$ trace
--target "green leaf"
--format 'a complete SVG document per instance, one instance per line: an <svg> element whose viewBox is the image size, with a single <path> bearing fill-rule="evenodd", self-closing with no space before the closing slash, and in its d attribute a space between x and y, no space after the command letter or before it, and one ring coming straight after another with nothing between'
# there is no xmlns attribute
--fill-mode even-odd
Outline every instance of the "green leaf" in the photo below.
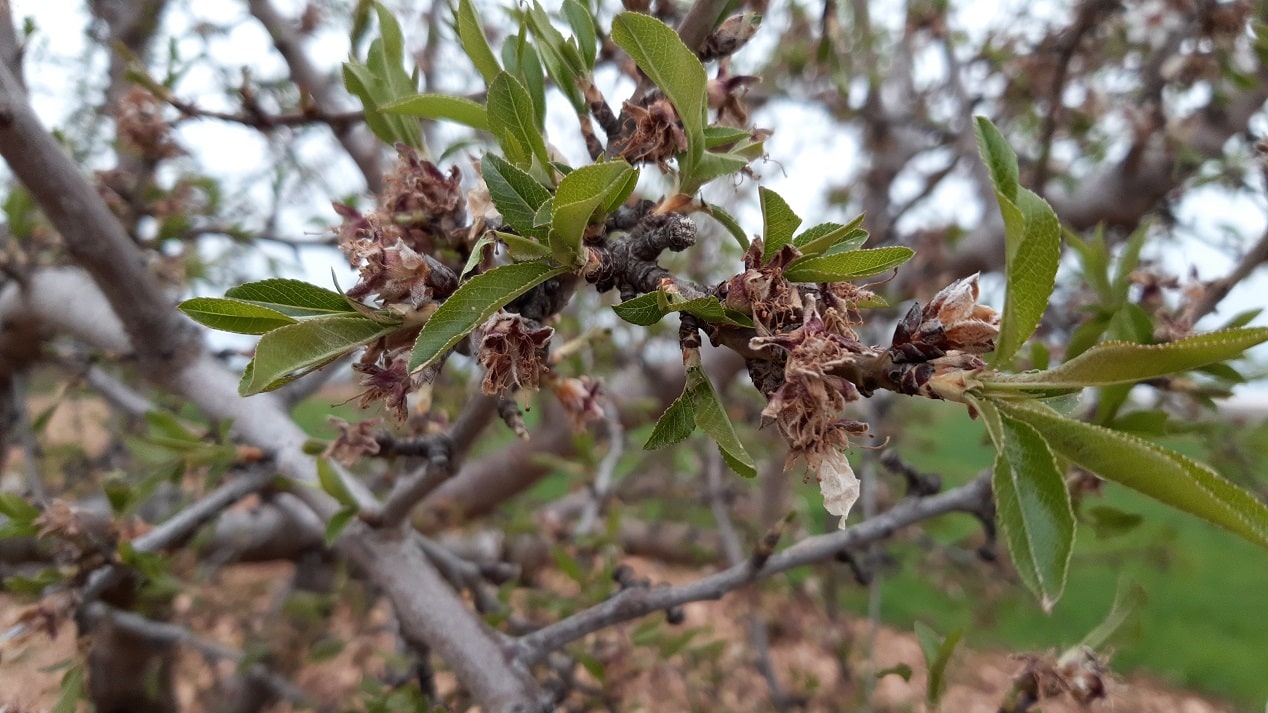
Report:
<svg viewBox="0 0 1268 713"><path fill-rule="evenodd" d="M15 522L26 524L39 517L41 510L14 492L1 492L0 497L0 513Z"/></svg>
<svg viewBox="0 0 1268 713"><path fill-rule="evenodd" d="M748 139L752 136L752 131L745 129L722 126L707 126L704 130L705 149L711 149L736 143L736 142Z"/></svg>
<svg viewBox="0 0 1268 713"><path fill-rule="evenodd" d="M793 239L793 243L804 256L809 257L819 255L840 242L861 237L860 246L866 239L868 233L860 228L865 216L861 214L847 224L825 223L813 227L799 234Z"/></svg>
<svg viewBox="0 0 1268 713"><path fill-rule="evenodd" d="M484 257L485 248L489 246L496 246L497 238L495 231L486 231L477 241L472 247L471 251L460 275L459 280L463 279L476 268Z"/></svg>
<svg viewBox="0 0 1268 713"><path fill-rule="evenodd" d="M650 326L659 322L668 313L660 305L659 291L644 294L626 301L613 307L614 311L625 321L640 326Z"/></svg>
<svg viewBox="0 0 1268 713"><path fill-rule="evenodd" d="M921 647L928 671L926 686L926 699L929 704L936 705L945 691L947 683L945 672L956 647L964 635L964 628L958 628L948 633L944 638L928 626L918 620L913 627Z"/></svg>
<svg viewBox="0 0 1268 713"><path fill-rule="evenodd" d="M707 76L704 68L693 51L684 44L675 31L656 18L633 12L622 12L612 22L611 39L629 54L639 68L669 99L679 114L688 142L688 152L678 160L683 183L689 181L704 153L704 128L706 124L706 94Z"/></svg>
<svg viewBox="0 0 1268 713"><path fill-rule="evenodd" d="M975 119L975 130L982 159L990 174L997 192L1010 202L1016 203L1019 185L1019 170L1016 155L1003 136L989 119L978 115Z"/></svg>
<svg viewBox="0 0 1268 713"><path fill-rule="evenodd" d="M638 173L622 160L582 166L562 178L555 193L550 235L550 243L555 259L562 264L576 265L581 255L581 243L586 227L590 222L603 219L606 215L605 209L611 202L622 203L633 189Z"/></svg>
<svg viewBox="0 0 1268 713"><path fill-rule="evenodd" d="M680 193L693 194L703 185L717 178L735 173L748 165L750 159L735 153L724 153L704 152L689 174L684 173L678 190Z"/></svg>
<svg viewBox="0 0 1268 713"><path fill-rule="evenodd" d="M875 679L879 680L889 675L895 675L900 677L906 682L910 681L913 671L910 665L904 663L900 663L878 671L874 675Z"/></svg>
<svg viewBox="0 0 1268 713"><path fill-rule="evenodd" d="M1025 422L1041 433L1055 453L1104 478L1124 485L1166 504L1204 519L1263 547L1268 547L1268 506L1253 495L1223 478L1207 466L1137 437L1065 418L1045 406L1029 402L995 401L1000 411L1017 420Z"/></svg>
<svg viewBox="0 0 1268 713"><path fill-rule="evenodd" d="M212 298L192 298L179 304L177 308L199 324L218 330L242 334L260 335L289 324L294 324L297 320L278 311L252 303L232 299Z"/></svg>
<svg viewBox="0 0 1268 713"><path fill-rule="evenodd" d="M746 450L738 437L721 401L716 391L701 367L692 367L687 369L687 383L686 392L691 396L694 412L695 424L717 443L723 458L731 469L743 477L751 478L756 476L756 465L752 457Z"/></svg>
<svg viewBox="0 0 1268 713"><path fill-rule="evenodd" d="M992 379L986 388L987 392L1004 393L1012 391L1035 389L1080 389L1085 387L1132 383L1207 366L1238 357L1246 350L1268 340L1268 328L1261 327L1217 331L1193 336L1163 344L1138 344L1126 342L1111 342L1099 344L1057 367L1044 371L1000 376Z"/></svg>
<svg viewBox="0 0 1268 713"><path fill-rule="evenodd" d="M1087 509L1083 514L1083 521L1090 526L1098 539L1108 539L1123 535L1136 529L1145 520L1141 515L1103 506L1098 506Z"/></svg>
<svg viewBox="0 0 1268 713"><path fill-rule="evenodd" d="M355 311L342 294L299 280L280 278L272 278L229 288L226 292L226 297L256 304L296 318L346 315Z"/></svg>
<svg viewBox="0 0 1268 713"><path fill-rule="evenodd" d="M589 11L585 6L576 0L565 0L562 9L568 21L577 42L577 46L586 69L593 70L597 54L597 36L594 20Z"/></svg>
<svg viewBox="0 0 1268 713"><path fill-rule="evenodd" d="M566 41L561 33L555 28L546 12L539 2L534 0L531 6L524 9L522 16L538 41L541 59L548 73L579 114L585 112L587 106L579 89L579 81L589 70L575 45Z"/></svg>
<svg viewBox="0 0 1268 713"><path fill-rule="evenodd" d="M241 395L248 396L277 388L293 379L326 365L370 342L399 328L391 325L383 325L359 316L347 315L308 320L276 329L266 334L261 338L250 366L249 379L246 374L240 386Z"/></svg>
<svg viewBox="0 0 1268 713"><path fill-rule="evenodd" d="M332 547L344 530L358 515L358 509L355 507L344 507L333 514L327 524L324 533L324 539L326 547Z"/></svg>
<svg viewBox="0 0 1268 713"><path fill-rule="evenodd" d="M691 435L696 426L693 400L689 392L685 391L665 411L655 425L652 432L644 446L644 450L655 450L676 444L684 440Z"/></svg>
<svg viewBox="0 0 1268 713"><path fill-rule="evenodd" d="M768 262L785 245L791 242L797 227L802 223L802 219L795 214L779 194L764 187L758 187L763 217L763 263Z"/></svg>
<svg viewBox="0 0 1268 713"><path fill-rule="evenodd" d="M326 458L317 458L317 471L318 481L322 490L344 506L353 508L357 507L357 502L340 475Z"/></svg>
<svg viewBox="0 0 1268 713"><path fill-rule="evenodd" d="M1039 600L1045 612L1049 612L1062 595L1072 551L1076 525L1067 487L1053 455L1040 432L1026 423L1015 420L985 404L983 414L998 452L992 482L996 499L998 519L1019 577Z"/></svg>
<svg viewBox="0 0 1268 713"><path fill-rule="evenodd" d="M982 157L991 174L1005 227L1005 253L1006 287L1004 312L1001 317L1000 332L992 359L995 366L1008 365L1038 325L1053 290L1060 254L1061 231L1059 221L1050 206L1036 194L1019 186L1016 156L993 124L985 117L977 117L975 125Z"/></svg>
<svg viewBox="0 0 1268 713"><path fill-rule="evenodd" d="M83 661L78 661L65 671L61 680L58 699L50 713L74 713L78 708L78 703L85 697L85 671Z"/></svg>
<svg viewBox="0 0 1268 713"><path fill-rule="evenodd" d="M668 294L658 290L629 300L613 308L620 317L626 321L640 326L649 326L658 322L668 313L681 311L690 313L710 323L718 323L751 328L753 324L751 319L745 315L725 308L715 296L708 296L689 300L677 294Z"/></svg>
<svg viewBox="0 0 1268 713"><path fill-rule="evenodd" d="M530 261L550 257L552 252L548 246L533 239L513 234L498 231L494 234L504 243L514 259L522 261Z"/></svg>
<svg viewBox="0 0 1268 713"><path fill-rule="evenodd" d="M489 44L480 19L472 0L460 0L456 15L457 30L464 53L470 58L488 86L491 86L495 79L502 70Z"/></svg>
<svg viewBox="0 0 1268 713"><path fill-rule="evenodd" d="M476 276L461 285L437 310L422 328L414 345L409 367L410 371L429 365L438 359L496 311L542 282L570 271L567 267L557 267L541 262L526 262L501 266Z"/></svg>
<svg viewBox="0 0 1268 713"><path fill-rule="evenodd" d="M544 118L546 111L545 91L546 87L545 74L537 51L528 40L528 27L522 24L519 32L515 38L504 43L502 49L503 62L509 71L522 81L532 98L538 120L538 128L544 131Z"/></svg>
<svg viewBox="0 0 1268 713"><path fill-rule="evenodd" d="M379 108L383 113L415 116L435 120L446 120L484 131L488 131L488 119L485 107L467 98L433 93L427 93L405 98L385 104Z"/></svg>
<svg viewBox="0 0 1268 713"><path fill-rule="evenodd" d="M915 253L909 248L898 246L886 247L831 254L814 257L804 257L796 259L785 268L783 277L792 282L837 282L862 278L882 273L894 268L908 261Z"/></svg>
<svg viewBox="0 0 1268 713"><path fill-rule="evenodd" d="M742 250L748 251L749 243L749 239L743 228L731 214L716 204L709 204L707 213L721 224L735 239L740 246Z"/></svg>
<svg viewBox="0 0 1268 713"><path fill-rule="evenodd" d="M490 132L495 136L507 157L513 163L527 170L536 159L543 168L549 164L543 135L537 127L536 111L528 91L518 79L506 72L500 72L489 86L486 108Z"/></svg>
<svg viewBox="0 0 1268 713"><path fill-rule="evenodd" d="M547 238L548 230L536 227L534 217L539 208L550 199L550 192L528 174L493 153L486 153L481 162L482 175L489 189L491 199L507 224L523 235L543 239Z"/></svg>

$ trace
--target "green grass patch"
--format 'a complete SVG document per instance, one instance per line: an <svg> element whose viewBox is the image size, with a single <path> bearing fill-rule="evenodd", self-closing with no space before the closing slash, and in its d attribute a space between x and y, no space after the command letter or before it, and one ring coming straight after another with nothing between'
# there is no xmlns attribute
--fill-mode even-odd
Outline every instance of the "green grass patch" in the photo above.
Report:
<svg viewBox="0 0 1268 713"><path fill-rule="evenodd" d="M978 563L969 555L981 534L971 518L953 516L928 524L929 541L896 543L891 550L900 563L884 576L882 615L889 624L906 629L919 619L942 631L958 626L969 626L968 640L975 646L1002 646L1018 650L1060 650L1078 643L1108 612L1121 577L1141 583L1150 597L1137 616L1137 625L1114 642L1113 668L1119 672L1148 671L1182 686L1256 709L1268 699L1268 680L1264 675L1268 636L1268 553L1205 522L1166 507L1123 487L1106 483L1102 494L1090 496L1085 505L1110 507L1143 516L1142 525L1125 534L1100 540L1089 526L1080 527L1065 595L1049 617L1019 585L1001 580L1012 575L1007 566ZM904 424L902 433L887 433L911 465L943 476L947 487L967 481L992 462L980 423L970 421L950 405L938 404L917 408L904 404L902 416L891 422ZM1167 444L1201 457L1202 443L1189 438ZM864 607L866 592L854 590L846 595L852 607Z"/></svg>

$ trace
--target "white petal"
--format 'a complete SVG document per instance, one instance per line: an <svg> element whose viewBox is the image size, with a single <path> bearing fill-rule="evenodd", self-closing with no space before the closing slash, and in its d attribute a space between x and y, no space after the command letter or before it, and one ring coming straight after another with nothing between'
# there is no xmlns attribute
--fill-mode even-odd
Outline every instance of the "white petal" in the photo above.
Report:
<svg viewBox="0 0 1268 713"><path fill-rule="evenodd" d="M852 469L845 452L833 449L814 458L809 464L815 469L819 481L825 509L831 514L839 516L839 528L845 529L845 520L854 504L859 498L860 484Z"/></svg>

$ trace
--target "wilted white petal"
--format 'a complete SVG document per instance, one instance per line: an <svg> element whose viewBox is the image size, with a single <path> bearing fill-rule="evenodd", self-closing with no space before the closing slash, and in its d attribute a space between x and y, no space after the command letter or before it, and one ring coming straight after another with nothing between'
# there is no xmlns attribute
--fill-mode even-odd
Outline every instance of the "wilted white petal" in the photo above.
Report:
<svg viewBox="0 0 1268 713"><path fill-rule="evenodd" d="M839 527L844 530L846 517L859 497L860 485L844 452L836 449L830 449L826 452L817 454L808 463L814 469L819 480L825 508L828 513L839 516Z"/></svg>

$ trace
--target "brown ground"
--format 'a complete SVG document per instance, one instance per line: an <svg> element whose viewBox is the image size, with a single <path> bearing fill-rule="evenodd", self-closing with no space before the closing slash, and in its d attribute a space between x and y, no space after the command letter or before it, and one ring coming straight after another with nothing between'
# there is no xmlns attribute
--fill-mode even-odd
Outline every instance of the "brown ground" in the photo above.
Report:
<svg viewBox="0 0 1268 713"><path fill-rule="evenodd" d="M695 627L699 632L687 648L663 660L654 643L632 646L630 638L648 635L649 626L640 632L638 622L601 633L587 644L606 668L604 688L622 711L772 711L767 684L755 668L753 650L748 641L748 620L760 595L743 592L721 601L687 605L685 624L676 628L662 626L658 632L669 637ZM825 617L820 606L804 597L761 596L769 622L771 658L784 691L808 696L808 712L863 710L860 684L872 681L871 710L919 713L930 709L923 703L925 672L919 646L912 633L880 628L874 641L874 658L867 656L868 623L834 624ZM218 573L215 585L201 587L177 599L177 620L219 643L240 648L248 631L259 631L290 576L289 564L229 566ZM360 616L341 606L332 619L333 633L347 644L336 657L304 668L293 678L314 700L352 702L363 675L381 676L386 665L382 654L393 649L386 609L381 604ZM57 700L61 670L49 670L76 653L73 626L66 622L52 640L42 634L19 644L11 641L0 644L0 711L11 711L4 704L23 706L22 711L49 711ZM953 658L941 711L959 713L994 713L1021 662L1004 652L961 650ZM1121 713L1231 713L1231 709L1143 677L1111 680L1110 700L1096 703L1093 710ZM178 694L183 710L197 712L211 687L215 669L199 655L184 650L179 671ZM683 581L699 575L636 562L636 571L657 581ZM7 631L26 607L11 597L0 594L0 632ZM906 663L914 672L909 683L892 674L877 681L871 672ZM1071 713L1080 707L1064 700L1044 702L1044 713ZM847 682L835 651L850 651ZM451 676L438 676L442 692L454 688ZM222 673L231 673L233 666L222 662L217 666Z"/></svg>

